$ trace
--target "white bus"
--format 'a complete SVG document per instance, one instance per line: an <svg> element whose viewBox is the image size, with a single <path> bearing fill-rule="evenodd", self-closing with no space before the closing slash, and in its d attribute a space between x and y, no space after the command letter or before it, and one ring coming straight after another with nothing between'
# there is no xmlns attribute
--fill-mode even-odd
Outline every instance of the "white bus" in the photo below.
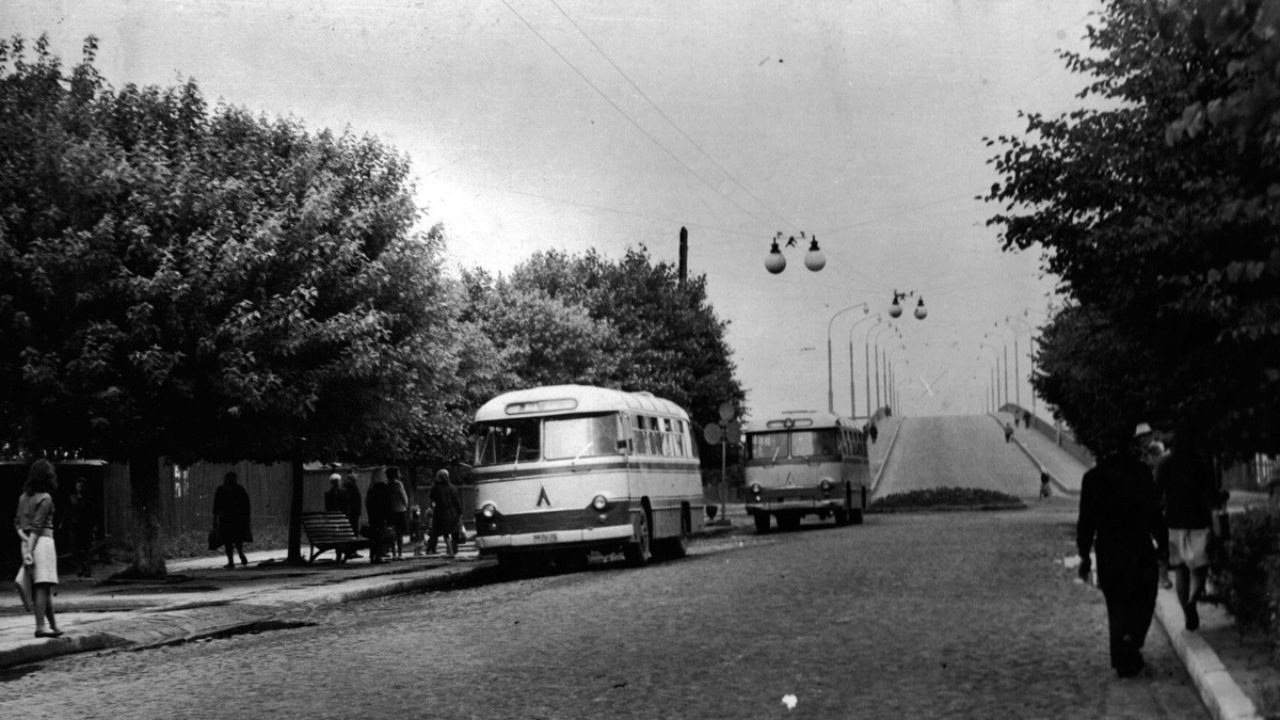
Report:
<svg viewBox="0 0 1280 720"><path fill-rule="evenodd" d="M583 568L591 551L622 552L630 563L643 566L651 557L672 558L684 556L690 536L703 527L705 511L698 456L687 413L676 404L644 392L631 392L577 385L557 385L504 393L485 404L475 413L473 474L476 487L476 543L482 555L495 555L504 568L550 559L563 568Z"/></svg>
<svg viewBox="0 0 1280 720"><path fill-rule="evenodd" d="M838 525L862 523L869 487L869 467L865 437L849 418L823 412L792 411L745 424L746 454L744 461L744 482L746 489L746 511L753 517L758 533L769 532L771 517L776 517L779 529L795 529L805 515L815 515L822 519L832 516Z"/></svg>

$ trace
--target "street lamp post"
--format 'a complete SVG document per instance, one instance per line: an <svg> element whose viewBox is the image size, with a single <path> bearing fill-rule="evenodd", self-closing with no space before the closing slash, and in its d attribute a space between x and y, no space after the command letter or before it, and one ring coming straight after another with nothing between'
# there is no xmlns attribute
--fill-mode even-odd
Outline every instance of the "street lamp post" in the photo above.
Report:
<svg viewBox="0 0 1280 720"><path fill-rule="evenodd" d="M1021 408L1020 391L1020 384L1019 380L1020 376L1019 361L1018 334L1016 330L1009 326L1002 326L998 323L995 323L995 328L1007 330L1013 333L1014 345L1014 357L1015 361L1014 376L1015 402ZM1006 357L1005 361L1006 367L1006 401L1007 399L1007 379L1008 366L1007 359L1007 343L1005 347Z"/></svg>
<svg viewBox="0 0 1280 720"><path fill-rule="evenodd" d="M880 347L878 343L880 332L885 329L889 329L896 332L896 328L892 325L886 325L878 330L873 329L868 335L872 337L873 349L872 355L875 361L875 385L876 392L875 396L877 409L882 407L881 400L881 362Z"/></svg>
<svg viewBox="0 0 1280 720"><path fill-rule="evenodd" d="M833 392L832 367L833 360L832 355L832 340L831 333L834 322L836 318L844 313L855 309L862 308L865 313L869 311L869 303L863 302L842 309L836 312L830 319L828 324L827 337L828 382L828 412L834 413L834 396Z"/></svg>
<svg viewBox="0 0 1280 720"><path fill-rule="evenodd" d="M853 343L854 331L859 325L870 320L879 320L881 316L878 314L866 317L854 322L850 329L849 345L850 383L851 413L851 418L856 419L856 378L854 362L854 345Z"/></svg>
<svg viewBox="0 0 1280 720"><path fill-rule="evenodd" d="M1035 408L1036 398L1034 388L1030 386L1030 375L1034 373L1034 356L1032 345L1034 342L1034 329L1029 322L1024 319L1013 316L1006 316L1006 324L1015 321L1019 322L1026 326L1028 335L1028 346L1029 374L1028 378L1029 388L1029 393L1031 400L1031 408L1032 416L1035 416ZM1020 372L1017 372L1017 365L1015 361L1015 373L1018 377L1018 381L1021 381ZM1017 356L1016 342L1017 332L1015 328L1015 359Z"/></svg>
<svg viewBox="0 0 1280 720"><path fill-rule="evenodd" d="M993 386L994 390L993 401L993 411L999 410L1001 403L999 383L1000 371L1000 349L992 345L985 343L980 343L980 348L984 348L994 352L995 364L993 371ZM1007 387L1003 401L1007 402Z"/></svg>

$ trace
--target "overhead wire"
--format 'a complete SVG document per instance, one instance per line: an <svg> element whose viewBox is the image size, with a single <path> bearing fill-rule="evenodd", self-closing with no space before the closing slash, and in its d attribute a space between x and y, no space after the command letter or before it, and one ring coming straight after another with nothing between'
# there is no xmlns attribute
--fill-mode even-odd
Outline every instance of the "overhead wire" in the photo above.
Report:
<svg viewBox="0 0 1280 720"><path fill-rule="evenodd" d="M594 83L553 44L506 0L501 0L503 4L513 14L563 62L616 111L620 115L674 161L705 186L733 206L766 228L770 225L721 190L695 170L647 130Z"/></svg>
<svg viewBox="0 0 1280 720"><path fill-rule="evenodd" d="M796 223L777 210L749 189L712 156L677 123L621 68L613 60L556 0L548 0L616 72L665 120L704 157L708 160L732 183L754 201L774 215L781 219L790 227L796 227Z"/></svg>

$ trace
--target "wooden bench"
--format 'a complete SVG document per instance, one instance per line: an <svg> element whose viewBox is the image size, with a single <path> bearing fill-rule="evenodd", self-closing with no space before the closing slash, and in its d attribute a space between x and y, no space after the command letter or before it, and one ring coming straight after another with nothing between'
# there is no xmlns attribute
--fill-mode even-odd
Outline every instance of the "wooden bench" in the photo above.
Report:
<svg viewBox="0 0 1280 720"><path fill-rule="evenodd" d="M302 517L303 528L311 547L311 553L308 563L313 562L321 553L334 549L338 563L344 562L348 554L362 548L369 548L370 541L355 534L347 517L342 512L303 512Z"/></svg>

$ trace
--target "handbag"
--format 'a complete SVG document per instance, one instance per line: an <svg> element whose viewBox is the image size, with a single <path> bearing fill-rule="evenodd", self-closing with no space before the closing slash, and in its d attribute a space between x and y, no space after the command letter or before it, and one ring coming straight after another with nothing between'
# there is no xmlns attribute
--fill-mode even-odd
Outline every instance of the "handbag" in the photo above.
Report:
<svg viewBox="0 0 1280 720"><path fill-rule="evenodd" d="M208 536L208 550L215 550L219 548L224 544L219 529L216 527L210 529Z"/></svg>

